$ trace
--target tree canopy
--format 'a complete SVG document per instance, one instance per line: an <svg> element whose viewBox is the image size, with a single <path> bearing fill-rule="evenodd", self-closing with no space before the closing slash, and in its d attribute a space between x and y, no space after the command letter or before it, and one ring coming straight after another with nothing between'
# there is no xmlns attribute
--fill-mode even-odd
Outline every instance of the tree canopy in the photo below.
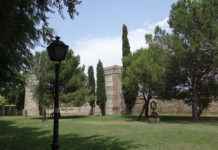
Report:
<svg viewBox="0 0 218 150"><path fill-rule="evenodd" d="M77 14L76 7L82 1L76 0L11 0L9 1L0 1L0 16L1 22L0 26L1 30L0 39L0 51L1 49L0 58L0 88L5 86L14 82L14 78L20 74L20 71L24 72L26 70L30 68L30 62L32 55L30 51L34 46L40 43L40 41L49 42L54 36L54 32L52 28L50 28L48 21L48 14L51 13L58 12L62 17L64 8L67 8L69 16L73 18L74 14Z"/></svg>
<svg viewBox="0 0 218 150"><path fill-rule="evenodd" d="M88 98L87 78L84 72L84 67L80 67L80 60L79 56L75 56L72 50L70 50L67 54L66 58L65 59L62 63L60 71L60 86L60 99L62 103L66 103L71 104L75 106L80 106L87 102ZM53 99L54 76L54 65L49 59L46 51L44 51L40 53L36 53L36 54L33 60L34 61L33 66L33 73L35 73L38 80L38 85L36 89L36 96L37 96L40 103L42 105L46 107L50 106L51 103Z"/></svg>
<svg viewBox="0 0 218 150"><path fill-rule="evenodd" d="M140 94L144 99L144 105L140 115L140 118L144 112L146 118L150 115L148 114L149 110L149 103L153 95L154 96L159 96L162 94L164 87L164 79L166 64L167 53L163 50L165 49L160 48L156 45L157 43L158 42L153 42L151 41L156 41L155 37L156 37L158 32L156 32L154 37L149 35L146 35L146 39L149 44L149 48L143 48L133 53L133 56L129 56L129 59L131 59L131 63L130 64L127 68L127 74L128 78L129 79L124 82L126 83L134 81L137 86L138 91ZM148 39L149 36L149 41Z"/></svg>
<svg viewBox="0 0 218 150"><path fill-rule="evenodd" d="M89 66L88 71L88 85L90 97L89 98L89 103L91 107L90 111L90 115L93 115L94 114L95 100L95 83L94 70L92 66Z"/></svg>
<svg viewBox="0 0 218 150"><path fill-rule="evenodd" d="M200 0L180 0L174 4L170 13L169 23L174 33L171 36L171 41L168 45L169 50L171 57L171 68L168 75L172 75L171 81L174 80L171 84L178 89L182 89L184 91L188 91L189 100L192 105L192 115L194 120L198 120L201 113L206 107L210 101L209 99L210 97L208 92L209 84L210 79L214 77L217 72L218 44L217 46L218 28L217 26L218 22L217 20L218 16L218 2L215 0L206 0L208 1ZM207 100L207 105L205 105L205 97Z"/></svg>
<svg viewBox="0 0 218 150"><path fill-rule="evenodd" d="M98 64L97 65L97 88L96 95L97 101L96 101L101 111L102 116L105 116L106 114L106 110L105 110L107 98L106 96L105 83L105 79L103 65L101 61L99 60Z"/></svg>

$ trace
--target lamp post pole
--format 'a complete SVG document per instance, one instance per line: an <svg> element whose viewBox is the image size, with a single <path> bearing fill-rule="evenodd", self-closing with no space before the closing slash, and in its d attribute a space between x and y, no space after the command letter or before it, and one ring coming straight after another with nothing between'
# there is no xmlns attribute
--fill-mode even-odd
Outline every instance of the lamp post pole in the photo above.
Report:
<svg viewBox="0 0 218 150"><path fill-rule="evenodd" d="M55 82L54 97L54 112L53 133L53 137L52 150L59 150L59 118L60 114L59 105L59 85L58 81L59 79L59 75L60 63L56 63L55 66Z"/></svg>
<svg viewBox="0 0 218 150"><path fill-rule="evenodd" d="M48 55L50 59L50 60L55 62L55 76L54 93L54 105L53 122L53 135L52 146L52 150L59 150L59 119L60 115L59 104L59 82L58 84L59 76L60 62L64 60L66 56L69 47L67 45L61 41L60 42L60 37L56 37L55 41L52 42L47 48Z"/></svg>

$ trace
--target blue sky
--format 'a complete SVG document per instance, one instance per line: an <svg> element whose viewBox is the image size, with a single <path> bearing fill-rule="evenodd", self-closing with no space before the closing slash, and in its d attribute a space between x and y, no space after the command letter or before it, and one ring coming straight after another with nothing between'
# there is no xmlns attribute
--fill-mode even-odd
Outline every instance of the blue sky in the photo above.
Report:
<svg viewBox="0 0 218 150"><path fill-rule="evenodd" d="M82 4L77 7L80 16L76 16L72 21L66 14L64 20L56 14L50 15L49 23L55 30L57 35L59 35L63 41L67 44L74 50L76 54L80 55L82 64L95 66L99 58L103 61L104 66L117 65L121 65L121 32L122 24L127 24L129 31L129 37L131 46L131 50L134 51L141 47L145 47L146 45L144 38L145 33L151 33L156 25L159 25L164 28L168 28L167 25L167 21L172 3L176 0L83 0Z"/></svg>

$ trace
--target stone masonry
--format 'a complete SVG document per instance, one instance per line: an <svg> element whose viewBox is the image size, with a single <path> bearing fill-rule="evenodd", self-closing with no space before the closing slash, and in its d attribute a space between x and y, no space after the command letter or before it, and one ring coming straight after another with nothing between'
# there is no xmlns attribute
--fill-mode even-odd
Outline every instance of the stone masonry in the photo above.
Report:
<svg viewBox="0 0 218 150"><path fill-rule="evenodd" d="M31 74L27 77L26 81L25 94L24 109L23 114L29 116L38 116L39 114L39 107L36 97L34 96L35 88L37 84L36 76L32 74Z"/></svg>
<svg viewBox="0 0 218 150"><path fill-rule="evenodd" d="M121 80L121 74L122 68L119 66L116 65L114 66L104 68L105 78L106 94L107 98L106 109L106 113L109 114L119 114L124 111L124 103L122 97Z"/></svg>
<svg viewBox="0 0 218 150"><path fill-rule="evenodd" d="M104 68L105 76L106 95L107 97L106 110L106 114L119 114L123 109L124 104L122 100L121 87L121 67L116 65L114 66ZM25 114L29 116L38 116L39 114L39 107L37 101L37 100L34 95L34 89L37 84L37 81L35 75L31 75L27 78L26 82L25 95L25 99L24 114ZM84 106L80 107L67 107L63 105L62 104L60 110L62 115L88 115L90 110L90 108L89 104L85 104ZM95 114L99 114L101 112L96 104L95 113ZM47 112L50 113L54 110L48 108Z"/></svg>
<svg viewBox="0 0 218 150"><path fill-rule="evenodd" d="M122 69L121 66L114 65L109 67L104 68L105 76L106 95L107 97L106 110L106 114L110 115L113 114L120 114L124 112L125 106L124 101L122 96L121 81L121 73ZM34 75L30 75L27 79L26 84L26 86L24 113L25 114L29 116L38 116L39 112L37 100L34 95L34 89L37 84L37 81L35 76ZM162 114L191 114L191 107L186 104L181 100L164 101L156 100L158 103L158 112ZM61 105L60 110L62 115L88 115L90 110L90 107L88 103L80 107L72 107L64 105ZM142 107L144 103L143 99L142 97L138 97L135 105L133 109L133 113L136 114L140 113ZM211 103L209 108L204 113L205 115L210 114L218 114L218 102L215 102ZM96 114L100 114L100 110L96 104L95 113ZM52 108L47 110L48 114L53 112Z"/></svg>

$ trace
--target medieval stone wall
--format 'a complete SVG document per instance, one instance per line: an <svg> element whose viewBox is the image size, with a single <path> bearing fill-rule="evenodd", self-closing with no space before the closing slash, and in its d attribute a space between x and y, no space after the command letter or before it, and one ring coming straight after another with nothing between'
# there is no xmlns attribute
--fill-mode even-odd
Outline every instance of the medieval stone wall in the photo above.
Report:
<svg viewBox="0 0 218 150"><path fill-rule="evenodd" d="M186 104L185 104L183 100L176 100L176 99L168 101L166 100L164 101L159 99L152 99L156 101L158 105L158 109L157 111L161 114L182 114L180 115L187 114L191 114L192 112L191 106ZM214 101L209 106L207 110L204 110L203 115L218 115L218 102ZM133 113L135 114L139 114L142 109L144 102L142 97L138 97L134 108L133 109Z"/></svg>
<svg viewBox="0 0 218 150"><path fill-rule="evenodd" d="M121 67L116 65L114 66L104 68L105 74L105 78L106 94L107 98L106 109L106 114L110 115L113 114L120 114L124 112L125 108L125 106L124 101L122 96L121 81ZM38 116L39 112L37 100L34 95L34 89L37 84L37 81L35 76L33 75L29 75L26 82L26 86L24 113L25 111L28 116ZM186 104L181 100L177 100L167 101L157 100L158 104L158 112L161 114L190 114L191 112L191 107ZM90 110L90 107L88 103L81 107L68 107L62 104L60 110L62 115L88 115ZM139 96L133 109L133 113L135 114L139 114L141 110L144 103L143 99ZM203 113L206 114L218 114L218 102L214 102L212 103L211 103L209 108ZM96 104L95 113L96 114L100 114L100 110L98 106ZM48 114L53 112L53 109L49 109L47 110Z"/></svg>
<svg viewBox="0 0 218 150"><path fill-rule="evenodd" d="M106 114L119 114L122 110L123 102L122 104L121 83L121 67L119 66L110 66L112 67L108 67L104 68L105 76L106 96L107 96L106 109ZM29 75L29 76L26 81L25 96L25 100L24 113L29 116L37 116L39 115L39 111L36 97L34 95L34 90L37 83L36 77L33 75ZM60 112L64 115L88 115L90 110L90 107L88 103L81 107L67 107L63 105L60 108ZM100 110L98 106L96 104L95 113L96 114L100 114ZM52 113L54 111L51 109L47 109L48 114Z"/></svg>

